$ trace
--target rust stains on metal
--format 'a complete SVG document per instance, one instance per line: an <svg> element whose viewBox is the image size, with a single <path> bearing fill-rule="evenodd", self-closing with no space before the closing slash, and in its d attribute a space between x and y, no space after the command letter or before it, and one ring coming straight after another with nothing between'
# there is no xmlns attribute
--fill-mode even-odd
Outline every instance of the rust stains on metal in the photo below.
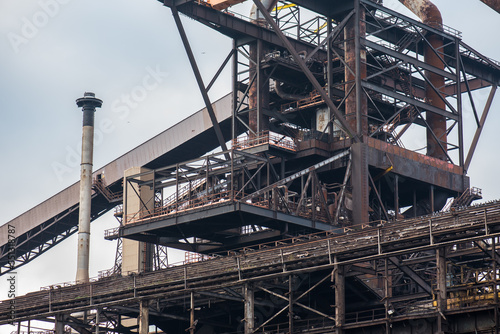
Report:
<svg viewBox="0 0 500 334"><path fill-rule="evenodd" d="M442 24L442 19L441 14L437 7L431 2L427 0L398 0L403 4L422 20L422 22L433 27L437 28L441 28Z"/></svg>
<svg viewBox="0 0 500 334"><path fill-rule="evenodd" d="M427 130L427 155L443 160L447 160L447 138L446 117L431 112L427 112L426 120L429 126ZM436 29L442 30L442 18L439 9L431 2L427 0L398 0L402 3L421 19L422 22ZM431 71L427 71L426 76L430 83L426 88L426 99L431 105L440 109L445 110L444 92L442 90L445 85L444 77ZM424 52L425 62L440 70L444 70L444 63L440 54L442 52L443 42L440 36L433 34L428 34L426 37L428 42L424 48Z"/></svg>
<svg viewBox="0 0 500 334"><path fill-rule="evenodd" d="M265 44L260 40L258 40L249 44L250 61L249 65L250 83L251 85L248 92L249 100L249 128L253 131L252 136L259 132L267 130L269 125L269 118L263 115L263 110L269 108L269 81L263 79L263 74L260 65L262 58L268 51ZM267 25L263 16L255 4L252 7L250 14L250 21L265 28ZM278 0L264 0L262 3L269 12L276 4Z"/></svg>

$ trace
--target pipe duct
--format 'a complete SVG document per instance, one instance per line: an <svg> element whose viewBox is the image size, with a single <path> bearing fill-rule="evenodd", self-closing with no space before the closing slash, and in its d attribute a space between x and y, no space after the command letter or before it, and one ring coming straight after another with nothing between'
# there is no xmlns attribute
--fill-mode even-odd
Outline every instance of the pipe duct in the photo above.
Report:
<svg viewBox="0 0 500 334"><path fill-rule="evenodd" d="M494 10L498 13L500 13L500 0L481 0L481 2L482 2Z"/></svg>
<svg viewBox="0 0 500 334"><path fill-rule="evenodd" d="M433 157L443 160L447 160L447 135L446 118L442 116L427 111L426 120L430 129L427 129L427 155ZM442 30L442 17L440 12L436 6L429 0L398 0L403 4L422 20L422 22L436 29ZM440 36L433 34L428 34L426 37L429 43L425 43L424 56L425 62L441 70L444 70L444 64L436 52L442 52L443 46L443 42ZM430 104L440 109L445 110L446 106L443 99L444 95L442 92L437 92L429 85L426 86L426 98ZM444 78L440 75L427 71L426 75L429 81L436 89L441 90L444 86ZM443 150L438 142L442 142Z"/></svg>
<svg viewBox="0 0 500 334"><path fill-rule="evenodd" d="M302 100L308 97L308 95L301 95L288 93L284 92L281 86L281 82L276 80L275 79L275 84L274 86L276 94L281 98L285 100L294 100L292 101Z"/></svg>

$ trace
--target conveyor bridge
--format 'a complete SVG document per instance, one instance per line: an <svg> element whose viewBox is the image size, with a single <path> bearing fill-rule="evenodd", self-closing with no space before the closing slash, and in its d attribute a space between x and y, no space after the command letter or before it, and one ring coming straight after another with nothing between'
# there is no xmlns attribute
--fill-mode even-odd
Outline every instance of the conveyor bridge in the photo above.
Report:
<svg viewBox="0 0 500 334"><path fill-rule="evenodd" d="M381 222L352 227L340 235L326 232L250 247L205 261L178 266L159 271L119 277L112 277L77 285L53 285L42 290L15 298L15 317L10 317L8 300L0 303L0 324L31 319L37 319L86 310L112 310L136 304L141 300L151 300L152 312L166 312L164 317L178 321L187 321L182 306L187 296L194 295L200 306L229 300L243 303L245 298L234 292L249 284L280 298L281 294L269 290L264 283L269 280L277 282L282 278L317 273L326 275L322 282L334 275L334 271L343 269L346 277L355 276L364 281L367 287L379 292L372 280L376 277L398 269L420 287L411 291L398 292L397 283L392 286L385 306L397 313L389 319L383 301L370 301L378 305L368 312L358 311L352 314L346 313L343 328L369 327L390 322L396 324L412 318L434 317L442 312L448 317L465 312L470 313L495 307L498 272L491 268L491 255L494 262L498 261L497 242L500 235L500 202L492 202L486 204L454 210L450 212L392 223ZM446 271L447 282L445 307L439 311L435 295L440 283L436 277L439 264L428 266L425 273L416 269L415 264L431 261L433 252L439 255L439 250L445 250L447 262ZM306 302L300 303L296 301L297 307L306 309L316 315L314 325L321 321L327 328L336 328L335 315ZM461 274L452 271L454 266L462 266ZM339 281L334 281L334 289L339 289ZM266 326L261 326L254 332L262 332ZM385 268L373 264L386 262ZM468 263L465 267L458 260ZM389 260L393 267L386 267ZM316 319L318 315L323 315L321 320ZM350 304L346 298L346 308ZM465 275L464 268L470 273Z"/></svg>

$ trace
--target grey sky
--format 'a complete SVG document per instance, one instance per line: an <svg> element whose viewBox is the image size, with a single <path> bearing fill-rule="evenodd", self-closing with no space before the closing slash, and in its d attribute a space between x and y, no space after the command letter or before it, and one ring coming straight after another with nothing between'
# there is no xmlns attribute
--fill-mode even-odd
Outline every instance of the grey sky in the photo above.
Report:
<svg viewBox="0 0 500 334"><path fill-rule="evenodd" d="M79 149L81 137L81 113L74 102L86 91L92 91L105 102L96 114L96 128L100 135L96 140L94 168L100 167L201 108L202 101L169 9L156 0L103 1L51 0L32 1L0 0L0 135L2 183L0 225L5 223L78 180L79 174ZM463 32L463 40L488 57L500 60L500 47L498 36L500 32L500 16L477 0L436 0L446 24ZM48 284L75 280L76 240L74 236L18 271L20 293L26 293ZM500 97L497 97L469 172L472 185L482 188L486 200L500 198L500 181L496 175L499 161L495 154L500 138ZM188 35L206 82L210 78L230 50L232 42L200 24L184 18ZM92 224L91 263L91 276L97 275L97 271L112 267L115 244L103 240L103 230L118 225L109 214ZM221 80L211 91L212 101L230 91L230 80ZM473 119L470 114L464 116L468 145L473 131ZM480 91L475 94L478 109L482 109L488 92ZM396 0L385 0L386 5L408 13ZM249 5L244 4L243 9L246 15ZM0 332L11 332L4 327ZM2 279L0 289L6 283Z"/></svg>

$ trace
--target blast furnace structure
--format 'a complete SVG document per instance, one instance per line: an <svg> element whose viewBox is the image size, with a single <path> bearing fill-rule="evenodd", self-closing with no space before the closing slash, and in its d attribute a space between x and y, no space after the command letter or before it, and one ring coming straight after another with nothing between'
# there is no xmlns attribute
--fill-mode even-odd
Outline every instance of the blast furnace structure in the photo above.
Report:
<svg viewBox="0 0 500 334"><path fill-rule="evenodd" d="M100 332L147 333L150 324L168 333L498 333L500 204L496 202L470 207L471 202L481 198L481 191L471 186L467 174L500 79L500 65L464 43L459 32L443 24L438 8L426 0L400 0L421 19L412 19L371 0L296 0L289 2L255 0L248 18L230 9L244 0L166 0L161 2L171 10L206 108L95 172L91 220L114 208L121 226L106 232L106 239L121 240L115 267L97 281L65 287L53 287L17 298L14 321L22 323L36 318L54 322L58 334L66 327L81 333ZM2 255L3 273L29 261L76 231L71 219L78 207L68 195L64 204L45 203L53 211L36 221L45 228L33 238L37 225L25 226L18 249L23 253L12 267ZM179 14L187 16L233 39L233 47L213 78L204 82ZM227 66L231 66L233 93L215 102L210 100L209 90ZM168 246L189 252L184 266L169 267L164 255ZM474 102L472 91L489 88L489 96L484 106ZM464 144L464 129L472 125L475 136L470 146ZM463 113L471 112L475 124L464 124ZM19 223L37 212L36 208L10 223ZM0 315L1 324L13 320ZM52 240L49 231L61 237Z"/></svg>

